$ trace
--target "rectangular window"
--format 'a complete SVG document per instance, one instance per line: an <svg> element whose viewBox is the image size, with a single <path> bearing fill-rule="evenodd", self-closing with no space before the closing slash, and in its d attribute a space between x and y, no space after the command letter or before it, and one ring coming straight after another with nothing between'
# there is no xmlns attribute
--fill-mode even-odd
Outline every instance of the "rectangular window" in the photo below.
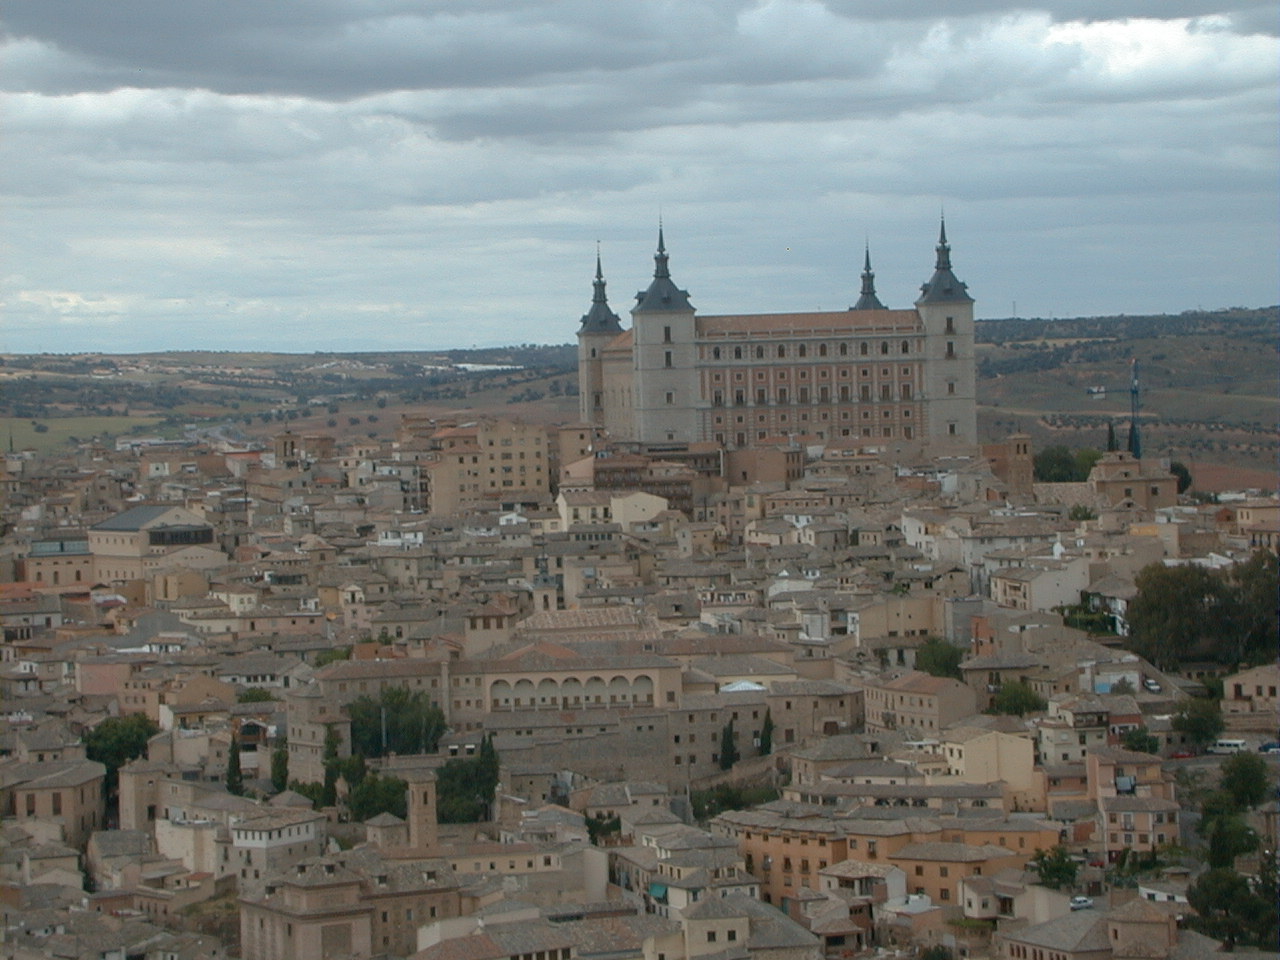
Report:
<svg viewBox="0 0 1280 960"><path fill-rule="evenodd" d="M673 365L673 356L672 351L665 351L664 358L664 366L670 369Z"/></svg>

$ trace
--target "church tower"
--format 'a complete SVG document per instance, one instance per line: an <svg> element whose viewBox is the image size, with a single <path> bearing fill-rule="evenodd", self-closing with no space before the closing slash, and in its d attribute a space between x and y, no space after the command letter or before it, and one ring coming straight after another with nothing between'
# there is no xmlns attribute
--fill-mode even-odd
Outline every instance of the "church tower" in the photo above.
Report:
<svg viewBox="0 0 1280 960"><path fill-rule="evenodd" d="M593 297L590 309L582 318L578 336L578 372L580 420L598 427L605 426L605 381L602 356L605 346L623 331L620 319L609 307L598 249Z"/></svg>
<svg viewBox="0 0 1280 960"><path fill-rule="evenodd" d="M934 272L929 281L922 285L920 294L915 303L925 330L924 396L928 408L926 430L927 439L939 449L950 446L971 447L977 445L976 398L974 341L974 302L965 285L953 273L944 220L941 225Z"/></svg>
<svg viewBox="0 0 1280 960"><path fill-rule="evenodd" d="M695 309L689 301L687 292L678 288L671 279L663 232L660 225L654 276L649 288L637 294L637 304L631 309L634 344L634 418L636 439L647 443L692 442L700 439L698 361L695 340Z"/></svg>

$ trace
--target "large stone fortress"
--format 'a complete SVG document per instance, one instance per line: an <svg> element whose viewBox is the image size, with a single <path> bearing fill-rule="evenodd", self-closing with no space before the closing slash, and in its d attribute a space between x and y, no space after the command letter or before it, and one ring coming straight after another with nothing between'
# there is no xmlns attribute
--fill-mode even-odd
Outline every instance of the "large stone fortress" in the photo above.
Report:
<svg viewBox="0 0 1280 960"><path fill-rule="evenodd" d="M941 230L934 273L922 287L913 309L886 309L876 295L870 257L866 256L860 300L847 311L699 317L686 292L673 283L661 228L652 283L639 293L626 331L608 304L598 257L593 302L578 331L580 410L583 421L602 427L616 440L653 444L713 441L735 449L803 439L827 442L852 437L867 443L928 445L931 449L971 447L977 443L975 389L973 300L952 271L944 223Z"/></svg>

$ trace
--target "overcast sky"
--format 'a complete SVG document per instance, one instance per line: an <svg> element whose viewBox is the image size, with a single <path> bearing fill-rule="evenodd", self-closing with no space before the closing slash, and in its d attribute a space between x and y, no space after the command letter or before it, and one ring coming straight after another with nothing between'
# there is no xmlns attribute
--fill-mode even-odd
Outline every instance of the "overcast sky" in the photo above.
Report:
<svg viewBox="0 0 1280 960"><path fill-rule="evenodd" d="M957 271L984 317L1131 314L1276 303L1277 275L1277 18L1274 0L1223 8L1208 0L1066 0L1025 6L993 0L11 0L4 8L0 79L6 97L0 122L1 352L215 349L347 350L570 342L589 303L598 240L614 309L624 316L648 278L661 215L674 276L702 314L845 308L857 298L864 241L869 241L882 301L908 307L931 272L939 214L944 209Z"/></svg>

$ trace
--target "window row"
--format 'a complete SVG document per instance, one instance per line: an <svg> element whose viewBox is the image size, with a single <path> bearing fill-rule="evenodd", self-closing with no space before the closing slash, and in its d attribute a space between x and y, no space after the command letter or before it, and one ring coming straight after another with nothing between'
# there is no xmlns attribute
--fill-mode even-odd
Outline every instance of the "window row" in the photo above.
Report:
<svg viewBox="0 0 1280 960"><path fill-rule="evenodd" d="M768 355L786 359L791 349L787 343L768 346L761 344L753 346L713 347L711 351L711 359L716 360L731 358L737 360L745 359L752 355L757 359L763 359ZM855 352L849 342L840 342L833 352L827 343L817 344L813 354L819 357L825 357L829 355L848 356ZM896 346L889 341L879 341L878 354L887 356L895 353L906 355L911 353L911 342L903 339ZM860 356L870 356L876 352L870 343L862 341L857 344L856 354ZM794 349L791 355L802 358L810 355L809 345L804 343L794 344Z"/></svg>

